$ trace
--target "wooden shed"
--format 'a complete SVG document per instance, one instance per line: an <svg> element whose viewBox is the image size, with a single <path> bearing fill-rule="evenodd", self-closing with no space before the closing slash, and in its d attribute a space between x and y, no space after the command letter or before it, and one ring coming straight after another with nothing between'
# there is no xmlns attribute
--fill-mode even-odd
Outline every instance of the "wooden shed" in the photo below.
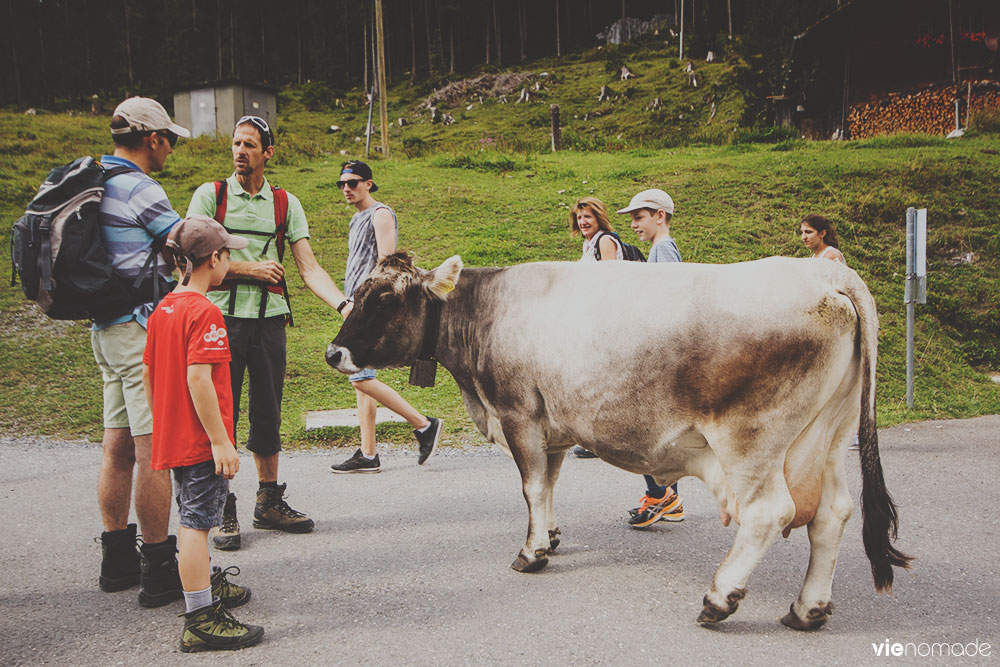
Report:
<svg viewBox="0 0 1000 667"><path fill-rule="evenodd" d="M231 136L238 119L246 115L261 116L273 129L276 119L276 89L261 85L237 80L236 79L191 85L174 93L174 117L179 125L190 129L194 137L205 135Z"/></svg>
<svg viewBox="0 0 1000 667"><path fill-rule="evenodd" d="M966 122L971 110L996 107L1000 99L997 95L1000 64L997 57L1000 34L1000 3L996 0L849 0L829 15L793 38L782 94L771 98L773 117L776 123L791 124L812 138L858 138L897 131L945 134Z"/></svg>

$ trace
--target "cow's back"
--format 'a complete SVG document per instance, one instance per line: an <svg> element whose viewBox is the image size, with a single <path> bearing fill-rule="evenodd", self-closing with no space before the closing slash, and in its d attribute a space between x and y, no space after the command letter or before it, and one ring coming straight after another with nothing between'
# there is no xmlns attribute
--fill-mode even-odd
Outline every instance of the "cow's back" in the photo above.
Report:
<svg viewBox="0 0 1000 667"><path fill-rule="evenodd" d="M844 375L852 364L856 318L851 302L835 288L839 273L851 271L830 262L774 258L752 262L726 265L612 262L593 264L548 262L519 265L491 275L490 304L478 304L490 317L480 330L479 365L485 402L497 408L537 410L553 440L653 442L689 427L701 428L739 413L761 418L788 405L795 391L833 392L822 384L831 373Z"/></svg>

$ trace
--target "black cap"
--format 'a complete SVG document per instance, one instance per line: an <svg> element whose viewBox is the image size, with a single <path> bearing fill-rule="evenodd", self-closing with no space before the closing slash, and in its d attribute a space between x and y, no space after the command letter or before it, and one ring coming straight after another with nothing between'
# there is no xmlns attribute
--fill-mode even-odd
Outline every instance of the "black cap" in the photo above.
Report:
<svg viewBox="0 0 1000 667"><path fill-rule="evenodd" d="M353 160L343 163L341 175L347 173L354 174L360 177L364 180L373 180L373 176L371 168L364 162L357 160ZM378 186L373 182L369 192L373 193L378 190Z"/></svg>

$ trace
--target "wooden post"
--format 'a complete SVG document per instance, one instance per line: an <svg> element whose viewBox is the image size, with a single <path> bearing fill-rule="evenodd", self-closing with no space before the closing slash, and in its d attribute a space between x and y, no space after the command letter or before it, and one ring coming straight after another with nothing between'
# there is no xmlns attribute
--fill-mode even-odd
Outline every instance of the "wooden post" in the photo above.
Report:
<svg viewBox="0 0 1000 667"><path fill-rule="evenodd" d="M683 55L684 49L683 45L684 39L684 10L685 0L681 0L680 7L680 14L679 47L679 60L682 60L684 56Z"/></svg>
<svg viewBox="0 0 1000 667"><path fill-rule="evenodd" d="M387 91L385 71L385 47L383 25L382 0L375 0L376 16L378 74L379 88L379 97L381 124L382 153L385 158L390 158L390 150L388 138L387 102Z"/></svg>
<svg viewBox="0 0 1000 667"><path fill-rule="evenodd" d="M972 99L971 81L967 81L967 94L966 117L966 128L970 127L971 121L971 97Z"/></svg>
<svg viewBox="0 0 1000 667"><path fill-rule="evenodd" d="M552 151L557 152L561 151L561 138L560 115L560 110L558 104L552 104L550 107L552 134Z"/></svg>

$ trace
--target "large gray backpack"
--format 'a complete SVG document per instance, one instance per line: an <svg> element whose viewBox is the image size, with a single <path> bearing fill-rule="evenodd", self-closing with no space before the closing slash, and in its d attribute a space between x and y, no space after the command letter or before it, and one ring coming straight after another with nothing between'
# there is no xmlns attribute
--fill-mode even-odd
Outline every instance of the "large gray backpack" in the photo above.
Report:
<svg viewBox="0 0 1000 667"><path fill-rule="evenodd" d="M111 177L134 169L123 166L107 169L88 155L52 170L27 208L25 214L13 225L10 242L12 266L11 287L19 276L24 297L36 302L50 318L62 320L88 319L106 321L125 314L141 303L154 302L169 291L169 284L160 277L157 270L158 250L154 247L138 278L125 278L115 272L110 262L101 233L99 214L105 181Z"/></svg>

